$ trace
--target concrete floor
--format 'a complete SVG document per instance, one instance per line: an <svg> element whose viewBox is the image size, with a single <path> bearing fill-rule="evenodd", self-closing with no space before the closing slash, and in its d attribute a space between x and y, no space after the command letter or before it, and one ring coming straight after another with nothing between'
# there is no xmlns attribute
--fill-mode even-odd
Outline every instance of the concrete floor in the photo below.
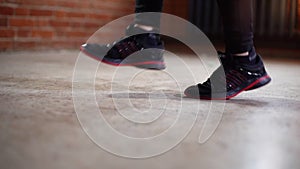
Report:
<svg viewBox="0 0 300 169"><path fill-rule="evenodd" d="M203 144L199 144L197 140L210 102L190 99L180 97L180 92L167 74L163 72L145 71L139 76L133 80L131 89L140 92L132 93L132 104L136 108L146 111L149 107L149 96L143 92L159 90L166 91L169 102L164 119L160 120L160 124L150 128L137 127L134 125L123 122L112 102L112 95L120 102L121 109L128 108L122 100L125 94L121 92L110 92L110 79L115 69L109 66L102 65L96 76L96 99L106 119L120 132L132 136L139 136L154 135L164 130L176 117L176 113L173 113L181 99L183 104L192 105L200 104L200 110L194 127L187 137L174 148L163 154L151 158L141 159L122 158L105 151L92 142L82 129L76 115L72 99L72 75L78 51L23 52L0 53L0 165L2 169L52 169L56 168L77 169L119 169L133 169L137 168L150 169L192 169L196 168L211 169L300 169L300 117L299 113L300 107L300 60L265 59L265 63L273 81L267 86L262 89L243 93L226 103L222 119L217 129L210 139ZM117 89L124 87L123 81L127 79L125 71L141 71L135 68L122 68L120 76L113 83ZM185 56L183 60L194 70L203 71L196 58ZM166 60L170 71L173 67L173 72L179 74L183 71L176 66L174 58L167 56ZM192 80L183 75L177 79L181 85L185 86L190 84ZM192 106L187 109L182 110L183 116L187 119L195 113ZM207 74L198 74L195 80L200 81L207 79ZM157 94L155 100L161 100ZM158 110L164 109L158 106Z"/></svg>

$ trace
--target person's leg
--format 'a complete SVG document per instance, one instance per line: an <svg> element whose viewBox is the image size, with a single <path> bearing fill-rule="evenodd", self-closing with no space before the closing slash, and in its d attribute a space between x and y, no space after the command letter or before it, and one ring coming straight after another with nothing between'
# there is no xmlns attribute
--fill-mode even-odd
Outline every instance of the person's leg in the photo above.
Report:
<svg viewBox="0 0 300 169"><path fill-rule="evenodd" d="M136 0L135 12L136 14L135 21L134 23L138 25L143 29L151 31L152 27L156 29L159 29L160 21L160 15L155 16L151 15L150 17L146 15L141 15L138 13L149 12L161 12L163 7L163 0Z"/></svg>
<svg viewBox="0 0 300 169"><path fill-rule="evenodd" d="M206 82L188 87L184 92L186 96L194 98L207 99L230 99L243 91L255 89L263 86L270 82L271 80L264 67L261 57L256 54L253 44L253 15L252 17L253 4L252 0L218 0L218 2L223 21L225 42L225 46L226 50L225 53L219 54L222 65L216 70Z"/></svg>
<svg viewBox="0 0 300 169"><path fill-rule="evenodd" d="M160 12L162 11L163 1L164 0L136 0L135 12L137 13L146 12Z"/></svg>
<svg viewBox="0 0 300 169"><path fill-rule="evenodd" d="M239 55L246 55L253 47L253 0L218 0L219 7L221 15L223 22L223 26L224 34L226 49L226 53L234 54Z"/></svg>

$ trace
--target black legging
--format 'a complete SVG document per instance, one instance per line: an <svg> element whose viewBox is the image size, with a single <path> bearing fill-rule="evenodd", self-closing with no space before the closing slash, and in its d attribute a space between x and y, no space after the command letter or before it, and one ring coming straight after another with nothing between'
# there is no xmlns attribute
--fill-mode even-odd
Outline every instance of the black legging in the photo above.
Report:
<svg viewBox="0 0 300 169"><path fill-rule="evenodd" d="M253 0L217 0L219 5L221 15L223 22L225 42L226 48L226 52L233 54L241 53L246 52L251 50L253 46ZM136 6L135 11L136 13L145 12L161 12L162 10L163 0L136 0ZM152 21L152 23L147 23L147 19L140 18L137 15L136 22L141 24L152 25L157 21ZM159 21L156 22L159 23Z"/></svg>

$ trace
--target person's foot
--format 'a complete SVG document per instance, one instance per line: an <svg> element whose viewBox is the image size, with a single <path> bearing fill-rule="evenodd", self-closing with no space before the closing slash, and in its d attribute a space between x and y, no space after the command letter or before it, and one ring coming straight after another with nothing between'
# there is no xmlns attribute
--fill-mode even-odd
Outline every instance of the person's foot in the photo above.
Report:
<svg viewBox="0 0 300 169"><path fill-rule="evenodd" d="M247 64L241 64L236 57L230 56L223 53L219 53L220 60L223 66L220 66L211 76L208 80L203 83L199 83L199 84L188 87L184 92L187 97L200 99L217 100L222 100L229 99L237 95L243 91L256 89L265 85L269 83L271 80L270 76L267 73L264 67L261 57L254 52L255 58L251 63ZM225 77L223 76L225 72Z"/></svg>
<svg viewBox="0 0 300 169"><path fill-rule="evenodd" d="M160 35L155 33L143 33L147 31L145 31L132 25L127 28L126 33L127 36L117 42L115 42L112 44L103 45L95 44L83 44L81 47L81 51L87 55L101 62L115 66L135 66L140 68L161 70L166 68L163 57L164 51L164 45L160 38ZM138 35L137 33L142 33ZM131 35L135 34L137 35Z"/></svg>

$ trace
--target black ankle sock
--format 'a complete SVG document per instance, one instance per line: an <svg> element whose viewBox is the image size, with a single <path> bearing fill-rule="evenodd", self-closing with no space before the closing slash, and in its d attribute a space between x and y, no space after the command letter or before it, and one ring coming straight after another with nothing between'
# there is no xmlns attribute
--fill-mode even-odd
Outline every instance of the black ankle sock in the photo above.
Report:
<svg viewBox="0 0 300 169"><path fill-rule="evenodd" d="M244 65L245 64L254 64L255 62L255 57L254 59L252 58L251 60L249 56L235 56L233 57L236 62Z"/></svg>
<svg viewBox="0 0 300 169"><path fill-rule="evenodd" d="M236 63L244 65L249 65L247 64L251 65L256 63L256 57L257 55L254 48L250 50L248 55L246 56L233 56L233 57L236 62Z"/></svg>

